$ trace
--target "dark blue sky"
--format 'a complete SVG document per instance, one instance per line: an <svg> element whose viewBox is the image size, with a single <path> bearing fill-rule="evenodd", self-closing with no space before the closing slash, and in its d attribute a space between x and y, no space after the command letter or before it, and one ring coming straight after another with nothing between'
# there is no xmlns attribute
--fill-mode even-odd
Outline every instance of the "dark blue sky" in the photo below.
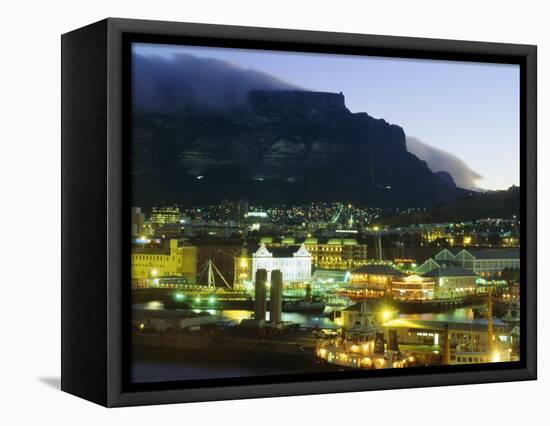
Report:
<svg viewBox="0 0 550 426"><path fill-rule="evenodd" d="M316 91L344 92L347 107L353 112L365 112L403 127L407 136L413 136L428 144L455 155L483 177L477 183L478 187L490 189L504 189L514 184L519 185L519 66L510 65L338 55L266 51L239 49L146 44L134 44L133 52L144 56L155 55L168 58L178 53L186 53L205 58L214 58L230 62L242 68L263 71L297 86Z"/></svg>

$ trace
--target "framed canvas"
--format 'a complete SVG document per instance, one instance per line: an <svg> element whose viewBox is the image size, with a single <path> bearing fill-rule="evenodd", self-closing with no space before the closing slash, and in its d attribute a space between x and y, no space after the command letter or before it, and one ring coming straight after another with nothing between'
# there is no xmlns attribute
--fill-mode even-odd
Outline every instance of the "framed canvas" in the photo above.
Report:
<svg viewBox="0 0 550 426"><path fill-rule="evenodd" d="M62 390L107 406L119 406L508 381L536 379L536 46L133 20L111 18L62 35Z"/></svg>

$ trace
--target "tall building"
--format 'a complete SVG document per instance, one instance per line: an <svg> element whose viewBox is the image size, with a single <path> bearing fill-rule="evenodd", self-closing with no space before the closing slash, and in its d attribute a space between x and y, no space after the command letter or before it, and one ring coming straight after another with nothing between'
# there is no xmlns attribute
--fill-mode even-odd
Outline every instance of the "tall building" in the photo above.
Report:
<svg viewBox="0 0 550 426"><path fill-rule="evenodd" d="M162 245L133 246L131 256L131 275L133 287L144 287L158 284L162 278L180 278L181 283L194 283L197 271L197 248L185 242L179 242L177 239L165 240Z"/></svg>
<svg viewBox="0 0 550 426"><path fill-rule="evenodd" d="M136 236L142 236L144 232L144 227L145 217L142 212L140 207L131 207L131 235L135 237Z"/></svg>
<svg viewBox="0 0 550 426"><path fill-rule="evenodd" d="M170 206L156 207L152 207L151 222L157 225L179 224L180 216L180 211L178 207Z"/></svg>

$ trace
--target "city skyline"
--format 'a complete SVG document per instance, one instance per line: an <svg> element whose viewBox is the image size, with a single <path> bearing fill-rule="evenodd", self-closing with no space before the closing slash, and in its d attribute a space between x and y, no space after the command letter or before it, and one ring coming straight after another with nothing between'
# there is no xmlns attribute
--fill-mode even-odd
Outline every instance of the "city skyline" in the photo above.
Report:
<svg viewBox="0 0 550 426"><path fill-rule="evenodd" d="M141 383L324 372L467 365L519 361L521 233L517 114L518 74L513 66L318 54L135 44L131 64L131 253L131 290L132 382ZM471 189L502 189L484 192Z"/></svg>

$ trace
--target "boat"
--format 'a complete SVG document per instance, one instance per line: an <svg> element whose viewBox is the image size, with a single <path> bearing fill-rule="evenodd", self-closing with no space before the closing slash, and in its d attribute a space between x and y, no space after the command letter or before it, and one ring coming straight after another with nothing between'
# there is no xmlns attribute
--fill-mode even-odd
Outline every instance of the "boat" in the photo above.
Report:
<svg viewBox="0 0 550 426"><path fill-rule="evenodd" d="M322 314L324 311L326 306L325 302L317 301L297 300L299 301L287 301L282 304L282 311L287 312L303 313L316 314Z"/></svg>
<svg viewBox="0 0 550 426"><path fill-rule="evenodd" d="M356 319L356 324L352 327L342 331L341 335L331 340L324 339L319 342L316 349L316 355L327 362L333 364L348 368L371 369L402 368L416 363L416 359L401 352L398 347L396 337L389 342L387 350L385 347L384 334L375 324L374 315L368 311L364 302Z"/></svg>

